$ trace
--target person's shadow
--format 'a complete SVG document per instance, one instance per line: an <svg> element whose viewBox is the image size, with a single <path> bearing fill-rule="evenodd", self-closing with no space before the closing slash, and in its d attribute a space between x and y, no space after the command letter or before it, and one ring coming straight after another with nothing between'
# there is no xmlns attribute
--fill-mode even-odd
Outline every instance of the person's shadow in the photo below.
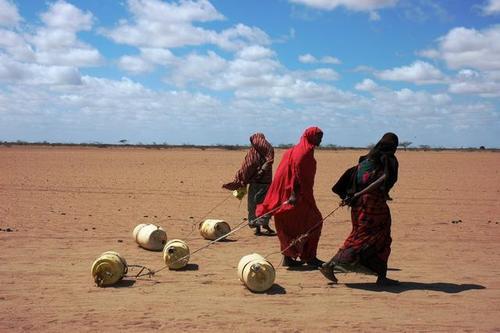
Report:
<svg viewBox="0 0 500 333"><path fill-rule="evenodd" d="M486 289L486 287L481 285L473 284L460 284L440 282L430 283L426 283L407 281L402 281L399 285L393 286L379 286L375 283L346 283L345 286L350 288L378 292L385 292L394 293L398 294L407 291L418 290L435 291L452 294L458 293L470 290Z"/></svg>

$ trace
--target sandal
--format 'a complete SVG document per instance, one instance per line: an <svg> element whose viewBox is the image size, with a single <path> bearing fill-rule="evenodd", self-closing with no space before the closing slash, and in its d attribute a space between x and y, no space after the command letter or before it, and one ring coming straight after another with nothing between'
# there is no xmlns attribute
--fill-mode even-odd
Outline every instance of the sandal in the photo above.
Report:
<svg viewBox="0 0 500 333"><path fill-rule="evenodd" d="M321 272L324 277L331 281L335 283L339 282L338 281L334 274L334 268L333 266L328 264L329 263L326 263L319 267L319 271Z"/></svg>
<svg viewBox="0 0 500 333"><path fill-rule="evenodd" d="M270 225L266 225L262 227L266 230L265 234L269 236L277 235L276 234L276 232L272 229L268 226Z"/></svg>

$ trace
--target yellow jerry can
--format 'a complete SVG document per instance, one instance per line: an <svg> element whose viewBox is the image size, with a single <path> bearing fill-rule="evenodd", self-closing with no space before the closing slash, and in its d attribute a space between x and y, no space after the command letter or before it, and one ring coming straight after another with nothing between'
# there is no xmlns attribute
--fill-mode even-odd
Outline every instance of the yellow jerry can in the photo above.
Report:
<svg viewBox="0 0 500 333"><path fill-rule="evenodd" d="M259 254L254 253L245 256L240 259L238 266L238 276L241 282L243 282L248 289L254 292L263 292L271 288L274 283L276 274L273 265L269 261Z"/></svg>
<svg viewBox="0 0 500 333"><path fill-rule="evenodd" d="M122 256L116 252L112 251L108 251L100 255L94 262L91 270L92 276L96 285L100 287L112 285L119 281L124 277L128 270L127 264L125 260Z"/></svg>
<svg viewBox="0 0 500 333"><path fill-rule="evenodd" d="M189 261L190 251L188 245L184 241L177 239L173 239L168 242L165 246L163 252L163 256L165 263L170 269L175 270L183 268L187 265Z"/></svg>

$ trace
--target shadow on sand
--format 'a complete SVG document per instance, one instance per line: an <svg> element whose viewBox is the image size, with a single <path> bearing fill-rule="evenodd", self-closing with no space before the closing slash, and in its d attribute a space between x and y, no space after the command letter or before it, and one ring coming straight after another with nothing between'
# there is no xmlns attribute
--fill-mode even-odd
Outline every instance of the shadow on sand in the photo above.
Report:
<svg viewBox="0 0 500 333"><path fill-rule="evenodd" d="M286 289L284 288L280 285L275 283L276 284L273 284L271 288L265 292L265 294L270 295L279 295L286 294Z"/></svg>
<svg viewBox="0 0 500 333"><path fill-rule="evenodd" d="M179 271L195 271L199 270L199 265L197 264L189 263L184 267L176 270Z"/></svg>
<svg viewBox="0 0 500 333"><path fill-rule="evenodd" d="M136 280L134 279L123 279L108 287L117 288L126 288L131 286L135 284Z"/></svg>
<svg viewBox="0 0 500 333"><path fill-rule="evenodd" d="M401 282L400 285L394 286L379 286L374 283L346 283L345 286L350 288L378 292L400 293L408 291L417 290L435 291L452 294L466 291L470 290L487 289L484 286L475 284L459 284L439 282L433 283L407 282Z"/></svg>
<svg viewBox="0 0 500 333"><path fill-rule="evenodd" d="M224 243L228 243L235 242L239 241L236 239L224 238L220 240L217 242Z"/></svg>
<svg viewBox="0 0 500 333"><path fill-rule="evenodd" d="M302 265L304 266L291 267L287 267L287 270L290 271L313 271L318 270L318 267L312 266Z"/></svg>

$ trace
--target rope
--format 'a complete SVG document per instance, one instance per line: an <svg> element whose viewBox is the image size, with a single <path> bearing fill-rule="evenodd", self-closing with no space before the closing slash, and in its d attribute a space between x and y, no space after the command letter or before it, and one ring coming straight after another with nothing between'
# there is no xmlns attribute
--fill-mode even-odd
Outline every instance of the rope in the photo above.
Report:
<svg viewBox="0 0 500 333"><path fill-rule="evenodd" d="M188 237L191 236L196 229L196 225L197 227L202 221L204 219L210 214L217 208L227 201L232 195L232 193L230 193L230 194L223 199L223 200L218 203L212 208L203 216L201 218L191 225L191 230L184 238L189 241Z"/></svg>
<svg viewBox="0 0 500 333"><path fill-rule="evenodd" d="M225 238L239 230L244 227L246 227L247 221L242 221L232 230L228 233L216 239L211 241L205 245L197 249L191 253L175 260L171 265L190 257L196 253L200 251ZM277 211L284 205L288 203L288 201L285 201L275 208L251 221L253 222L259 219L267 216ZM167 268L169 265L165 265L159 269L155 270L149 270L149 272L136 275L136 278L147 275L151 276Z"/></svg>
<svg viewBox="0 0 500 333"><path fill-rule="evenodd" d="M325 220L336 212L340 207L344 206L344 202L341 202L338 207L334 209L321 220L311 227L309 230L293 239L288 246L284 249L279 251L273 252L263 257L266 258L266 259L271 256L277 254L282 254L293 246L297 245L298 244L303 240L307 238L312 231L322 224Z"/></svg>
<svg viewBox="0 0 500 333"><path fill-rule="evenodd" d="M149 275L150 277L155 274L154 273L152 270L145 266L132 264L130 265L126 265L127 269L130 268L140 268L140 270L136 275L134 278L145 275ZM141 275L141 273L145 270L149 271L148 272L144 274Z"/></svg>

